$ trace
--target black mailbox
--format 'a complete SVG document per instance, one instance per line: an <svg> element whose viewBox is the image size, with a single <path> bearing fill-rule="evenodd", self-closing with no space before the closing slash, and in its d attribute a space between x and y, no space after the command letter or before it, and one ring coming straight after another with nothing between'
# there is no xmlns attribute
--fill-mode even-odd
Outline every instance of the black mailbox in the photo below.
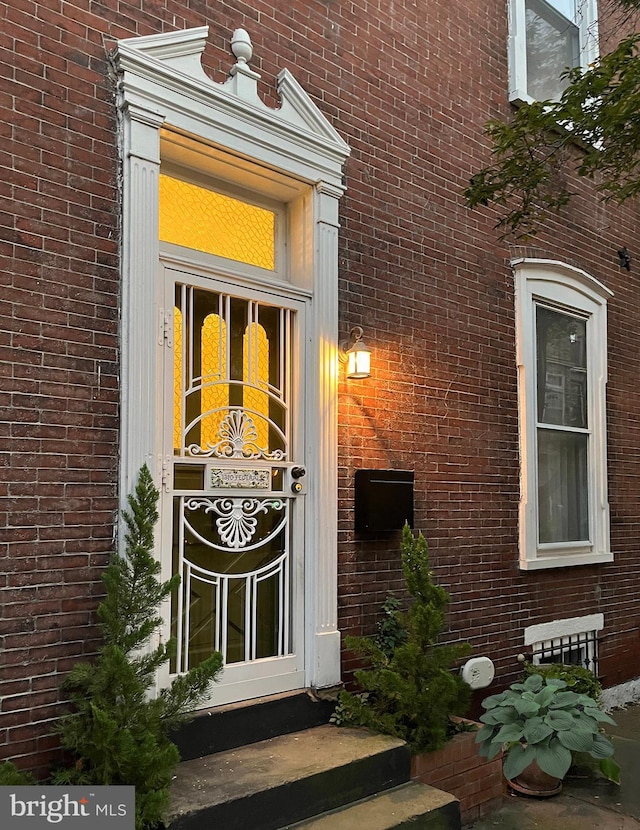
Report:
<svg viewBox="0 0 640 830"><path fill-rule="evenodd" d="M402 528L406 521L413 528L413 509L414 475L413 471L386 470L358 470L355 474L355 530L361 532L393 531Z"/></svg>

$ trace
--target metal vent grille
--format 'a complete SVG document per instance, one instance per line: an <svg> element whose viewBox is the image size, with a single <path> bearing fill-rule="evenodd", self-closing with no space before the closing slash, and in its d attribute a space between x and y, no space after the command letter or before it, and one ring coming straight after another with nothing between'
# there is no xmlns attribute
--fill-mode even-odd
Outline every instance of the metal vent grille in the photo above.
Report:
<svg viewBox="0 0 640 830"><path fill-rule="evenodd" d="M596 630L593 630L539 642L532 644L532 661L533 665L553 664L578 665L590 670L597 676L598 672L598 643Z"/></svg>

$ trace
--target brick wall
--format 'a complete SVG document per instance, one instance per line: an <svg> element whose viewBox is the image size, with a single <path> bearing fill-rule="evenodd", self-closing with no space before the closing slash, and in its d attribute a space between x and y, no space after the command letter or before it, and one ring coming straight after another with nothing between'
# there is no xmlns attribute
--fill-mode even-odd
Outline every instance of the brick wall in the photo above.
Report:
<svg viewBox="0 0 640 830"><path fill-rule="evenodd" d="M581 197L538 238L529 252L582 266L616 292L610 306L609 458L614 565L524 574L517 569L518 454L512 281L507 261L523 250L497 240L492 209L467 210L460 195L471 174L489 158L481 127L489 117L506 116L506 0L464 0L453 13L450 0L339 3L322 0L130 2L42 4L18 0L0 5L4 25L0 34L0 258L0 398L2 402L0 465L1 654L0 755L43 769L57 754L51 723L60 708L59 680L77 659L94 653L97 643L94 613L102 591L99 576L112 547L115 514L118 422L118 182L114 102L107 57L116 39L209 24L210 34L204 60L213 80L223 80L230 65L229 35L239 25L250 31L265 102L275 104L275 74L287 65L353 149L345 173L340 252L342 334L359 323L373 352L373 377L363 382L340 382L340 627L349 634L372 630L387 590L402 591L397 535L361 539L353 533L353 472L364 466L415 470L416 524L430 542L435 576L452 594L449 638L471 640L475 652L494 658L502 682L516 672L524 625L598 610L606 614L601 671L616 682L640 674L638 659L635 604L639 490L637 333L640 329L634 261L630 274L619 269L616 250L624 244L640 264L638 224L632 208L603 207L582 183Z"/></svg>
<svg viewBox="0 0 640 830"><path fill-rule="evenodd" d="M472 823L496 808L500 803L506 790L506 783L502 770L502 753L490 761L478 754L475 731L457 733L441 750L412 756L411 763L411 778L456 796L460 802L461 819L464 826Z"/></svg>
<svg viewBox="0 0 640 830"><path fill-rule="evenodd" d="M3 289L0 295L0 430L0 588L0 758L33 754L41 767L57 755L50 725L60 708L58 688L62 675L78 657L94 653L97 641L93 615L101 589L99 577L112 545L118 426L118 266L116 176L112 96L105 53L95 19L70 6L63 16L33 2L2 4L0 71L0 168L0 269Z"/></svg>

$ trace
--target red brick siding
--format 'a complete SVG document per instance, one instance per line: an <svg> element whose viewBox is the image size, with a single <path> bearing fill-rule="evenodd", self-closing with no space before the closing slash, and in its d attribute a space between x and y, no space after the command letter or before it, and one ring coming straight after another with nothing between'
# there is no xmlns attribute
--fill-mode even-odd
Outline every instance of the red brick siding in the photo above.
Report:
<svg viewBox="0 0 640 830"><path fill-rule="evenodd" d="M59 687L63 674L78 658L94 654L98 643L94 614L101 588L100 575L111 549L115 509L118 426L118 303L117 174L111 82L95 19L69 6L62 15L36 3L3 4L0 113L2 140L0 148L2 211L0 218L0 268L4 278L0 309L0 386L2 443L0 453L0 581L2 605L0 615L0 758L28 756L41 768L60 754L50 726L60 710Z"/></svg>
<svg viewBox="0 0 640 830"><path fill-rule="evenodd" d="M490 761L479 756L474 731L457 734L443 749L433 752L412 756L411 778L450 793L459 798L462 821L465 825L485 815L499 804L505 791L505 781L502 771L502 754Z"/></svg>
<svg viewBox="0 0 640 830"><path fill-rule="evenodd" d="M397 536L361 539L353 533L353 472L363 467L413 468L416 479L416 525L430 541L435 577L451 591L450 639L466 639L496 662L500 683L516 672L523 625L600 610L606 619L601 666L606 679L617 682L639 674L636 616L639 494L637 338L640 325L635 274L640 262L638 223L633 206L603 207L584 183L577 186L583 195L542 233L530 252L582 266L616 292L609 309L609 451L614 565L524 574L517 569L518 461L513 289L507 260L523 250L497 240L492 209L467 210L461 190L489 154L481 127L489 117L507 116L506 0L467 0L453 13L449 0L416 3L231 0L132 2L41 4L19 0L1 5L0 61L0 385L0 520L1 654L0 755L42 768L57 755L50 724L60 709L57 682L75 661L96 651L95 613L101 590L99 576L112 545L115 510L118 425L118 200L114 97L106 56L118 38L210 24L205 63L213 80L223 80L232 62L227 42L233 29L243 25L251 34L265 102L275 105L275 74L287 65L353 149L344 174L348 190L342 204L340 311L342 332L359 323L374 354L372 379L340 384L339 624L348 634L372 630L387 590L402 590ZM618 267L616 251L624 243L634 258L630 274Z"/></svg>

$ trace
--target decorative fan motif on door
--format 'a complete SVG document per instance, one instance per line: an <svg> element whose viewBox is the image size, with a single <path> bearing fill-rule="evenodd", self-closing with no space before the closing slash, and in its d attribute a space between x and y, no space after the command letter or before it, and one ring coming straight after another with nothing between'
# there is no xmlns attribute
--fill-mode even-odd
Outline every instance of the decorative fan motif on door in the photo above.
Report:
<svg viewBox="0 0 640 830"><path fill-rule="evenodd" d="M235 550L247 547L252 541L255 534L258 522L256 516L261 513L267 514L269 510L280 511L284 509L284 501L277 499L235 498L199 499L194 498L187 501L184 506L189 510L204 508L205 513L214 513L219 517L214 521L222 542L227 548ZM282 522L262 541L263 545L281 529ZM203 538L186 522L187 526L195 536L213 547L217 547Z"/></svg>
<svg viewBox="0 0 640 830"><path fill-rule="evenodd" d="M206 450L202 450L198 444L192 444L189 448L191 455L204 454L224 458L229 458L282 460L285 454L280 448L270 452L267 448L258 446L258 433L254 419L243 410L235 409L228 412L222 420L218 433L220 440L213 444L208 444Z"/></svg>

